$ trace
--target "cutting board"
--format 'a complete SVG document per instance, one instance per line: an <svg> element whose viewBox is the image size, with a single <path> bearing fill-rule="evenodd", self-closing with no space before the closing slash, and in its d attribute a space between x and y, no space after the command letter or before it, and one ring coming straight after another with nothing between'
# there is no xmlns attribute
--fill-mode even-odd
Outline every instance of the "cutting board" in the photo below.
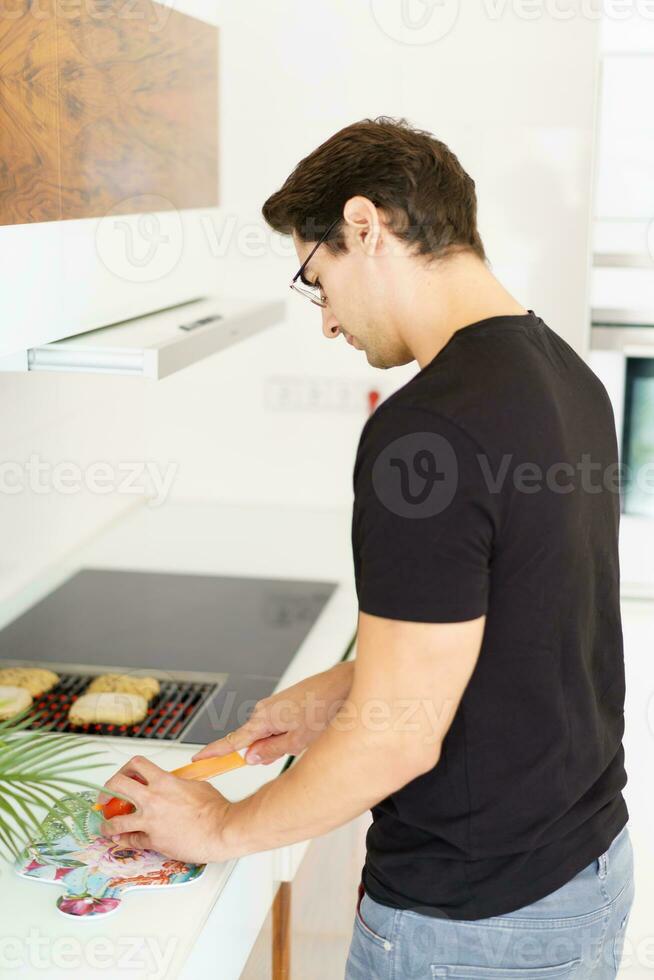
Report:
<svg viewBox="0 0 654 980"><path fill-rule="evenodd" d="M120 907L124 893L132 889L184 887L201 876L206 864L192 864L172 859L153 850L129 848L102 836L98 830L104 819L102 813L89 809L97 796L92 791L60 798L49 811L39 830L39 840L28 843L16 861L15 868L18 875L38 883L56 884L65 892L56 899L56 906L63 915L74 918L95 918L113 913Z"/></svg>

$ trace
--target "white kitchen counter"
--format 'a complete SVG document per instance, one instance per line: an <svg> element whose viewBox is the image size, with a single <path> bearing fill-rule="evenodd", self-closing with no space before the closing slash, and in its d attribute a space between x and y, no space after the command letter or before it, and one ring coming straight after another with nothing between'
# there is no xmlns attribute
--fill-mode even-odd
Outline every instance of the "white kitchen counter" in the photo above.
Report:
<svg viewBox="0 0 654 980"><path fill-rule="evenodd" d="M225 863L209 865L201 878L180 888L127 892L122 907L106 919L71 922L55 908L58 886L22 880L6 865L0 866L0 977L96 980L128 976L136 980L237 980L272 904L278 868L296 865L304 849L301 844L295 852L269 851ZM170 504L157 509L139 507L2 604L0 626L6 624L81 567L109 568L333 581L343 583L298 651L278 685L278 690L336 663L344 654L356 628L356 605L351 566L349 513L344 511L306 511L202 504ZM86 772L89 780L105 781L135 753L145 754L163 768L171 769L189 761L196 747L95 737L93 741L107 751L107 766ZM282 771L285 759L268 766L248 766L210 781L230 799L242 799Z"/></svg>

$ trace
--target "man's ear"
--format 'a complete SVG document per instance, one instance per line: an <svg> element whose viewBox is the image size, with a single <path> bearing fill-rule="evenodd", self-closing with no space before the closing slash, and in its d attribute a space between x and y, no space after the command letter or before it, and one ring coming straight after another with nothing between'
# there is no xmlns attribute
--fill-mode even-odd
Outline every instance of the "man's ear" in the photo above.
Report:
<svg viewBox="0 0 654 980"><path fill-rule="evenodd" d="M360 247L366 255L375 255L381 250L383 229L382 212L369 199L359 194L349 199L345 204L343 210L343 217L346 224L346 237L349 241L349 248Z"/></svg>

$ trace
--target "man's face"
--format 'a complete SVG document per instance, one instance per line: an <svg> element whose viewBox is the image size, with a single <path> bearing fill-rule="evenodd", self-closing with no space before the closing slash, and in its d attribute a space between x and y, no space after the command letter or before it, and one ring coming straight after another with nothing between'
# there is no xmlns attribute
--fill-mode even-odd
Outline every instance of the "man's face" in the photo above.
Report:
<svg viewBox="0 0 654 980"><path fill-rule="evenodd" d="M326 308L312 307L322 315L322 327L325 338L334 339L341 334L355 350L364 352L370 366L387 368L410 362L413 357L393 328L392 315L392 284L384 273L388 270L384 261L370 256L357 246L356 234L345 227L346 242L350 245L348 252L332 254L324 244L316 250L303 274L308 282L320 285L328 303ZM300 263L304 262L316 242L302 242L294 232L293 238Z"/></svg>

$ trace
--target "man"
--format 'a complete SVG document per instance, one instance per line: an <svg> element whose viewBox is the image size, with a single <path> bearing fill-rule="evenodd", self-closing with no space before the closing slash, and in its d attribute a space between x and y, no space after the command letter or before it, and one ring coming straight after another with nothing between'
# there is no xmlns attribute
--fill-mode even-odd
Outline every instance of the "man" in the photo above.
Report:
<svg viewBox="0 0 654 980"><path fill-rule="evenodd" d="M357 657L259 703L245 725L197 753L199 759L251 745L247 760L267 762L289 753L302 756L292 768L244 801L231 804L209 785L183 783L138 756L107 785L135 800L137 813L108 822L107 831L187 860L221 860L321 835L371 808L373 817L347 970L349 980L451 977L486 978L615 977L634 887L622 748L624 673L619 602L617 449L611 405L604 387L568 344L503 288L489 269L477 227L475 184L446 145L405 123L383 117L347 126L303 160L262 208L271 227L292 236L302 265L292 284L320 307L325 337L342 336L375 367L386 368L416 360L419 372L375 410L362 431L354 472L353 548L359 608ZM134 785L125 772L139 772L149 785ZM308 704L323 706L319 725Z"/></svg>

